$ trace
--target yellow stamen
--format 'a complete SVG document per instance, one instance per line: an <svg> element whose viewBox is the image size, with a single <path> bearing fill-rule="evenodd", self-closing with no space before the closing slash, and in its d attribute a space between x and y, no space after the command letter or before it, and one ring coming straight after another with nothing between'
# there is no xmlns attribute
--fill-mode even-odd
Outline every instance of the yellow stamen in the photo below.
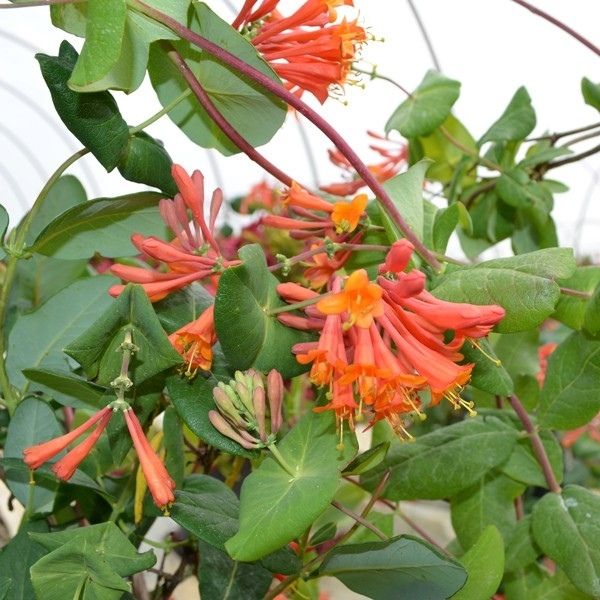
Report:
<svg viewBox="0 0 600 600"><path fill-rule="evenodd" d="M484 350L482 346L473 339L472 338L468 338L470 344L480 352L484 356L498 367L500 367L502 363L499 359L492 356Z"/></svg>

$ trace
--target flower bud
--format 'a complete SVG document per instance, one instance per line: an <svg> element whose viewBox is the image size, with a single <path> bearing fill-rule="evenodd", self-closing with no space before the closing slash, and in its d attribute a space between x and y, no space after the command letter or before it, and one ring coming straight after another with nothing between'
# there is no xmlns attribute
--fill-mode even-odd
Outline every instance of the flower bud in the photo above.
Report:
<svg viewBox="0 0 600 600"><path fill-rule="evenodd" d="M213 395L216 404L220 412L236 424L242 424L243 421L229 395L221 387L215 387L213 390Z"/></svg>
<svg viewBox="0 0 600 600"><path fill-rule="evenodd" d="M211 424L223 435L233 440L246 449L253 449L257 447L255 444L241 436L218 411L210 410L208 414Z"/></svg>
<svg viewBox="0 0 600 600"><path fill-rule="evenodd" d="M253 402L254 414L257 422L260 439L263 443L267 441L265 421L266 413L265 390L262 384L262 379L261 381L261 385L254 388L252 398Z"/></svg>
<svg viewBox="0 0 600 600"><path fill-rule="evenodd" d="M278 433L282 423L282 404L284 392L284 386L282 377L278 370L272 369L268 375L267 382L268 398L270 410L271 424L271 433Z"/></svg>

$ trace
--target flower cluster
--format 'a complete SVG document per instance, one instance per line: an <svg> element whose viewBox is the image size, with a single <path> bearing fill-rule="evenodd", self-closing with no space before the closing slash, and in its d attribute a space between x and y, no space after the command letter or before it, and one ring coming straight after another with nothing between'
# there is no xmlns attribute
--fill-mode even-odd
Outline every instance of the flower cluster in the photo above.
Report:
<svg viewBox="0 0 600 600"><path fill-rule="evenodd" d="M360 47L368 39L365 30L354 21L339 20L336 8L341 5L353 6L353 0L307 0L292 14L286 17L277 10L280 0L263 0L259 5L258 0L246 0L233 23L233 27L241 29L284 82L288 89L299 96L305 91L311 92L322 104L328 97L332 87L338 89L348 82L353 62Z"/></svg>
<svg viewBox="0 0 600 600"><path fill-rule="evenodd" d="M357 417L368 408L372 416L371 423L385 418L400 436L411 438L405 428L404 417L410 413L422 416L423 391L428 391L430 407L446 399L456 408L463 407L472 412L472 405L461 398L461 391L470 378L472 364L459 364L463 357L459 350L466 341L486 336L494 325L504 317L504 310L498 306L479 306L441 301L425 290L425 275L416 269L405 273L414 248L407 240L394 243L376 281L370 282L365 270L354 271L343 284L339 276L332 276L329 294L322 296L295 283L280 284L278 288L280 295L289 302L298 302L314 299L315 304L304 309L305 316L280 315L280 320L290 326L321 331L319 341L295 345L294 350L300 364L311 364L310 377L316 385L326 387L328 403L314 410L335 410L341 432L346 421L352 428Z"/></svg>
<svg viewBox="0 0 600 600"><path fill-rule="evenodd" d="M59 479L66 481L71 478L81 463L90 452L106 428L114 413L121 409L117 401L99 411L80 426L61 436L27 448L23 451L24 461L31 469L36 469L56 456L86 432L95 426L94 430L85 439L52 465L52 470ZM173 492L175 485L162 462L151 446L143 431L140 422L131 408L127 406L122 411L152 497L156 505L162 509L166 509L175 500Z"/></svg>

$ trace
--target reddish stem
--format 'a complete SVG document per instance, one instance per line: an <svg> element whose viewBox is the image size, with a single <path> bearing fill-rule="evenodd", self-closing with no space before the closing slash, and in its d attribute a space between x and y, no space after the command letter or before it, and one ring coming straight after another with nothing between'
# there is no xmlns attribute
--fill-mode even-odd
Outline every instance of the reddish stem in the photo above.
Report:
<svg viewBox="0 0 600 600"><path fill-rule="evenodd" d="M151 18L161 23L183 38L202 49L259 84L268 91L279 97L303 115L322 131L348 160L359 175L373 192L405 237L414 245L415 249L434 270L441 270L441 265L434 255L429 251L415 234L399 212L393 201L381 184L372 174L364 163L340 134L324 119L314 110L280 84L223 48L189 29L174 19L139 0L135 0L134 6Z"/></svg>
<svg viewBox="0 0 600 600"><path fill-rule="evenodd" d="M251 145L226 119L214 104L201 84L178 51L170 43L163 43L163 48L168 49L166 52L169 58L177 68L205 111L227 137L243 152L266 171L287 186L292 186L293 179L274 165Z"/></svg>

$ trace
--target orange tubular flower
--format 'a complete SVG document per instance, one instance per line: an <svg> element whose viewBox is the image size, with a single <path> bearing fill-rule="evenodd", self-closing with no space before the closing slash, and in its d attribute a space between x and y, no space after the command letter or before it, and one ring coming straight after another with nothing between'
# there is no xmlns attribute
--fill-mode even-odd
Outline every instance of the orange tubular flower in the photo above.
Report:
<svg viewBox="0 0 600 600"><path fill-rule="evenodd" d="M99 422L98 428L102 427L101 434L112 415L112 411L109 407L105 407L94 415L84 423L66 434L42 443L23 449L24 461L30 469L36 469L49 460L58 454L78 438ZM90 447L79 462L85 457L91 448Z"/></svg>
<svg viewBox="0 0 600 600"><path fill-rule="evenodd" d="M347 80L349 71L360 47L367 39L365 30L354 21L337 23L337 6L353 6L353 0L308 0L292 15L284 17L276 9L280 0L264 0L256 9L257 0L246 0L240 12L234 21L233 26L242 30L283 81L288 89L299 96L305 91L310 92L322 103L326 100L332 87L341 87Z"/></svg>
<svg viewBox="0 0 600 600"><path fill-rule="evenodd" d="M222 192L218 189L213 192L208 223L204 215L204 177L200 171L195 171L190 177L180 165L173 165L172 174L180 192L172 200L164 199L159 202L159 209L163 220L176 238L171 242L166 242L153 236L145 237L139 234L132 235L132 242L142 255L163 263L166 267L166 272L156 270L117 264L111 267L111 272L125 281L141 284L152 302L157 301L195 281L199 281L220 272L223 268L239 264L239 261L224 261L214 236L215 223L223 200ZM125 285L115 285L110 288L109 293L117 297L124 289ZM188 217L188 209L192 215L192 223Z"/></svg>
<svg viewBox="0 0 600 600"><path fill-rule="evenodd" d="M332 220L336 227L337 233L344 233L351 232L355 230L365 210L368 200L365 194L357 195L351 202L340 201L335 203L332 215Z"/></svg>
<svg viewBox="0 0 600 600"><path fill-rule="evenodd" d="M212 305L204 311L198 319L184 326L169 336L169 340L175 349L183 358L187 365L187 369L186 374L193 377L199 368L205 371L210 370L212 363L213 353L212 349L217 340L214 323L214 306Z"/></svg>
<svg viewBox="0 0 600 600"><path fill-rule="evenodd" d="M175 483L169 475L164 465L157 454L152 448L143 431L140 423L133 411L129 409L124 411L124 417L136 451L138 455L141 467L148 485L148 488L157 507L164 509L174 502L175 498L173 492L175 488Z"/></svg>
<svg viewBox="0 0 600 600"><path fill-rule="evenodd" d="M335 254L334 258L329 258L326 252L319 253L312 257L312 262L307 263L307 268L304 272L304 276L308 281L311 288L318 289L324 286L337 271L342 268L351 255L351 251L343 251ZM316 249L320 245L314 244L310 249Z"/></svg>
<svg viewBox="0 0 600 600"><path fill-rule="evenodd" d="M253 186L245 197L241 201L239 211L242 214L247 214L254 209L265 209L269 210L273 208L276 195L275 190L266 182L264 181Z"/></svg>
<svg viewBox="0 0 600 600"><path fill-rule="evenodd" d="M343 290L321 300L317 304L318 310L325 314L341 314L347 312L349 316L349 325L355 324L359 327L369 328L375 317L382 316L384 309L382 299L383 289L378 285L370 282L364 268L354 272L347 280Z"/></svg>

